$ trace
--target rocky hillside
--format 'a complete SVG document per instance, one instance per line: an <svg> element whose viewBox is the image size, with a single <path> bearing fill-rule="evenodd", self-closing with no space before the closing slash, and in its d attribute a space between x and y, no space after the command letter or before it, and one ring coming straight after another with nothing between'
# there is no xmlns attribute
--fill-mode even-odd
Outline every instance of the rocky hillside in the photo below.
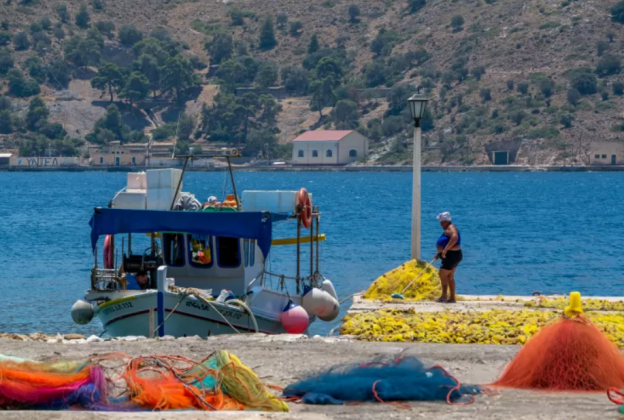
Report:
<svg viewBox="0 0 624 420"><path fill-rule="evenodd" d="M114 139L146 142L157 125L155 140L167 140L177 135L184 146L218 140L247 146L248 155L256 155L268 143L275 153L289 154L286 144L301 130L320 127L355 128L373 139L372 163L394 164L410 162L411 129L404 102L419 84L431 98L425 126L425 161L430 164L488 164L487 150L511 149L520 164L587 164L589 142L620 139L623 125L621 58L624 41L624 18L612 0L555 1L457 0L362 1L327 0L195 1L173 0L95 0L91 2L46 0L3 0L0 6L0 78L5 80L0 108L0 132L7 134L5 142L31 154L38 141L78 147L82 139L103 144ZM298 96L276 101L261 94L235 97L236 87L284 86ZM107 65L117 66L121 74L103 89L92 79L112 74ZM369 88L391 88L387 98L369 94ZM176 65L189 67L194 74L176 78ZM111 123L117 114L108 107L111 94L123 122ZM38 94L44 101L48 114L30 103ZM53 123L62 123L65 133L59 131ZM93 39L91 47L79 43Z"/></svg>

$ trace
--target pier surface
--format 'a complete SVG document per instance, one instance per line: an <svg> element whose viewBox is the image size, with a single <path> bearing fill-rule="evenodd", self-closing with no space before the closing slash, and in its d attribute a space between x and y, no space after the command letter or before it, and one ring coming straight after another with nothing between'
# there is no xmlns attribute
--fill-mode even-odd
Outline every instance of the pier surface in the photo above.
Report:
<svg viewBox="0 0 624 420"><path fill-rule="evenodd" d="M440 364L463 383L486 384L495 380L503 368L519 350L520 346L422 344L418 343L380 343L352 341L347 337L321 338L289 335L269 336L258 334L235 336L219 336L203 340L193 337L174 340L141 339L133 341L114 340L86 343L71 340L57 343L0 339L0 354L29 358L40 361L85 359L91 355L115 352L124 352L132 356L159 354L179 355L199 360L216 350L225 349L238 356L245 364L253 369L265 383L284 387L310 374L337 364L362 362L380 356L414 355L427 362ZM605 393L539 393L516 390L501 390L499 395L492 396L478 395L474 404L466 406L451 406L441 402L411 402L411 410L399 409L389 404L371 403L343 406L317 406L289 403L291 413L235 412L166 412L114 413L65 411L60 412L0 411L0 419L112 419L121 417L131 419L185 419L215 418L232 420L253 419L290 419L313 420L340 419L350 420L387 419L537 419L619 419L618 407L609 401Z"/></svg>

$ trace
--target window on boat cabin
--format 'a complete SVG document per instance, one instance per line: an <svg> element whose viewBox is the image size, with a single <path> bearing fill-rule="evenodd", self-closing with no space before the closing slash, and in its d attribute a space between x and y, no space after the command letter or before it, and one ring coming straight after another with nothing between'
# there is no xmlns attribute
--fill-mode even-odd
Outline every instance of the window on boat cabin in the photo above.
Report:
<svg viewBox="0 0 624 420"><path fill-rule="evenodd" d="M238 238L222 237L217 237L216 243L217 251L217 262L219 267L224 268L234 268L239 267L241 262L239 240Z"/></svg>
<svg viewBox="0 0 624 420"><path fill-rule="evenodd" d="M163 236L163 248L165 263L170 266L179 267L184 265L184 235L176 233L164 233Z"/></svg>
<svg viewBox="0 0 624 420"><path fill-rule="evenodd" d="M213 266L212 257L212 240L210 235L188 235L188 243L189 251L188 256L190 265L197 268L209 268Z"/></svg>
<svg viewBox="0 0 624 420"><path fill-rule="evenodd" d="M299 158L303 158L304 156L304 150L299 150L298 152L298 156Z"/></svg>
<svg viewBox="0 0 624 420"><path fill-rule="evenodd" d="M357 156L357 150L353 149L352 148L349 152L349 157L352 158L356 158Z"/></svg>
<svg viewBox="0 0 624 420"><path fill-rule="evenodd" d="M316 157L314 158L318 157L318 150L313 150L312 153L312 157Z"/></svg>
<svg viewBox="0 0 624 420"><path fill-rule="evenodd" d="M333 156L333 151L330 149L329 148L326 152L326 157L332 158L331 157Z"/></svg>

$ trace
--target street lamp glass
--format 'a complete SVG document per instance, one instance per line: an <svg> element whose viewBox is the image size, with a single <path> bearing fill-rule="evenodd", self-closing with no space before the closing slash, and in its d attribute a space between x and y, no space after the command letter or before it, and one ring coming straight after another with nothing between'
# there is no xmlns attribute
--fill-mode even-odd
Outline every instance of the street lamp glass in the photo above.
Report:
<svg viewBox="0 0 624 420"><path fill-rule="evenodd" d="M411 116L414 121L419 121L423 117L428 99L427 97L421 94L416 94L412 96L408 99Z"/></svg>

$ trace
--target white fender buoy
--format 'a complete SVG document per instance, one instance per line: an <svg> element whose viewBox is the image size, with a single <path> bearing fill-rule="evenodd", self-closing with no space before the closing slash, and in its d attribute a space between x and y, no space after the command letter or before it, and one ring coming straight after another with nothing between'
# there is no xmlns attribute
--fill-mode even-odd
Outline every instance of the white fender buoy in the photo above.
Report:
<svg viewBox="0 0 624 420"><path fill-rule="evenodd" d="M312 288L305 293L302 298L302 302L301 306L311 315L315 315L320 318L324 317L328 317L337 309L339 312L339 305L337 300L335 299L327 292L318 288Z"/></svg>
<svg viewBox="0 0 624 420"><path fill-rule="evenodd" d="M93 319L94 315L94 309L92 304L83 300L77 300L73 305L71 309L71 314L73 321L77 324L81 325L85 325L89 323Z"/></svg>
<svg viewBox="0 0 624 420"><path fill-rule="evenodd" d="M339 301L338 297L332 282L328 279L324 279L321 286L321 289L331 295L335 299L338 304L334 306L334 310L327 316L318 316L323 321L328 322L332 321L337 318L340 312L340 308Z"/></svg>
<svg viewBox="0 0 624 420"><path fill-rule="evenodd" d="M328 279L324 279L320 288L330 294L333 298L339 301L338 297L332 282Z"/></svg>

